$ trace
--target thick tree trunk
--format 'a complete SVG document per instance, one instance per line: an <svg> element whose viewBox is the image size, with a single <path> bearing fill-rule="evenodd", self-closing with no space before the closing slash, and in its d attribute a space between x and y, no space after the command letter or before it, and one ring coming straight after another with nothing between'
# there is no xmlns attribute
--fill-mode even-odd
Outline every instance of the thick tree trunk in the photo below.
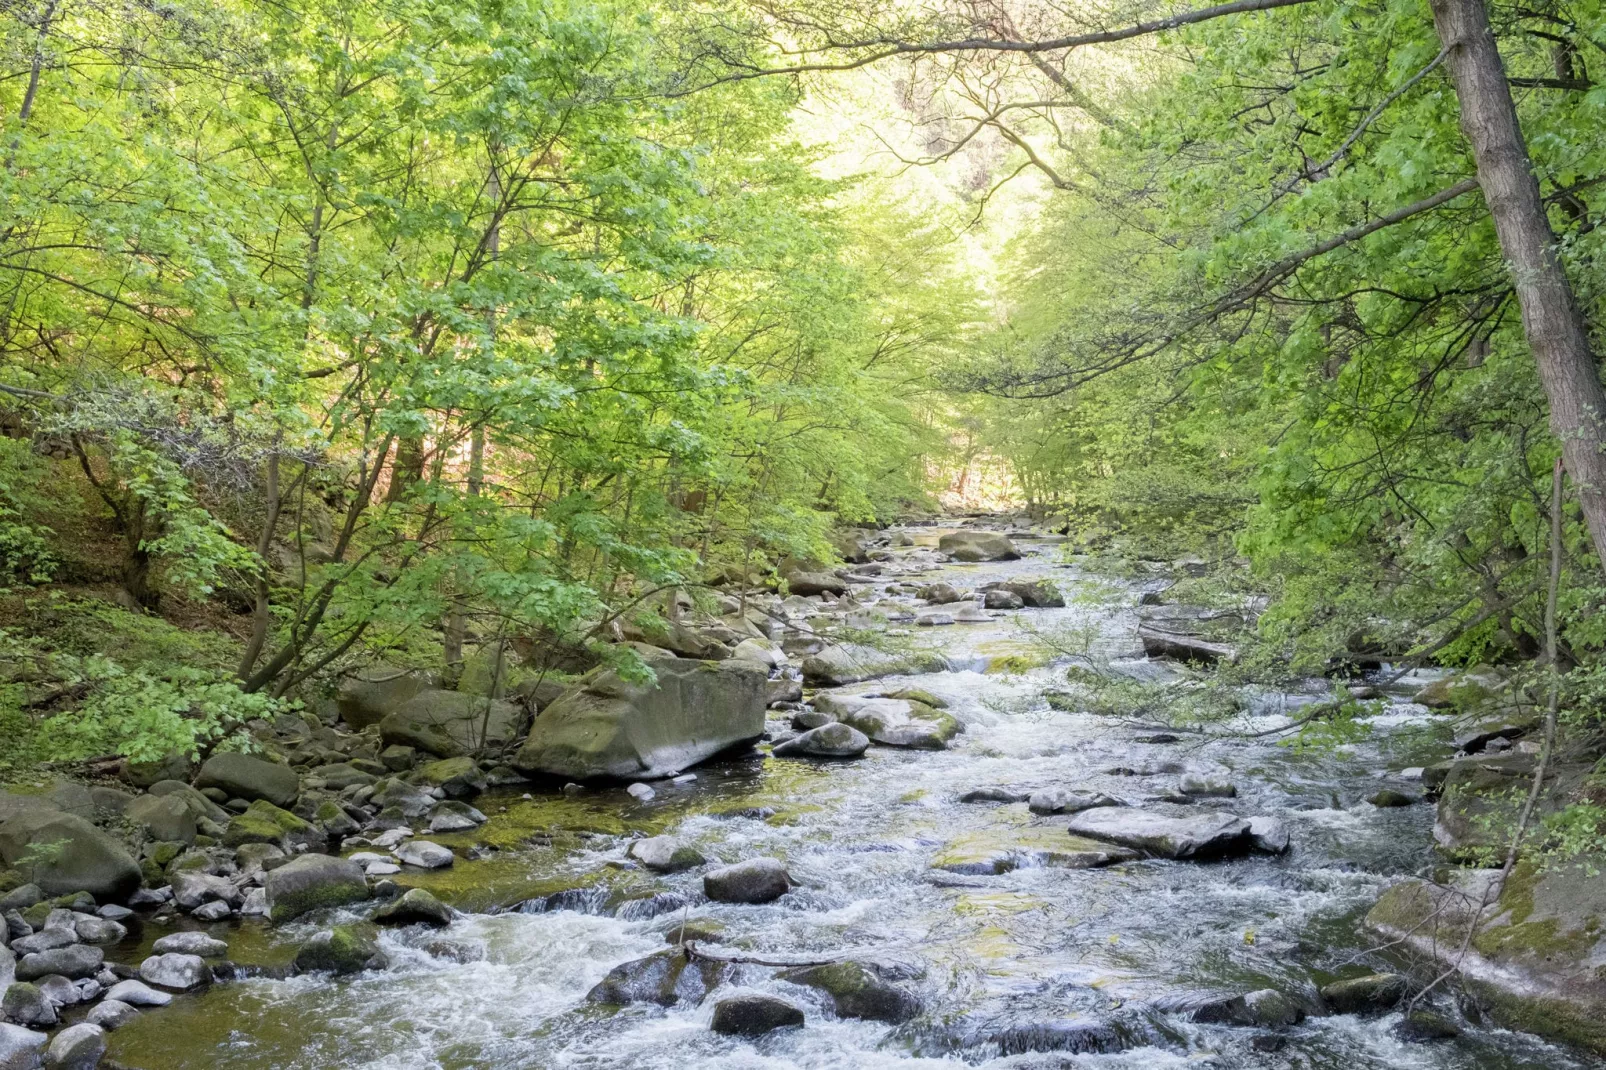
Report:
<svg viewBox="0 0 1606 1070"><path fill-rule="evenodd" d="M1560 440L1566 465L1578 489L1582 510L1598 555L1606 568L1606 433L1606 399L1583 317L1556 252L1556 238L1548 220L1483 0L1431 0L1437 32L1447 51L1447 63L1459 101L1462 127L1471 144L1480 184L1496 228L1503 255L1509 264L1525 330L1549 402L1551 428Z"/></svg>

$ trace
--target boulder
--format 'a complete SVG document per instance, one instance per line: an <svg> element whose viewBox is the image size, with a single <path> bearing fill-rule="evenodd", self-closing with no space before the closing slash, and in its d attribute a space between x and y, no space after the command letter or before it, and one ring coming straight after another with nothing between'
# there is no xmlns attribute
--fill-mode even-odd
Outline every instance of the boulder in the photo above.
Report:
<svg viewBox="0 0 1606 1070"><path fill-rule="evenodd" d="M1414 1010L1407 1015L1390 1030L1396 1038L1407 1043L1426 1043L1454 1039L1462 1032L1457 1025L1441 1014L1425 1010Z"/></svg>
<svg viewBox="0 0 1606 1070"><path fill-rule="evenodd" d="M170 989L185 991L211 982L211 971L202 958L197 955L177 953L167 953L148 957L140 964L139 971L141 979L150 984Z"/></svg>
<svg viewBox="0 0 1606 1070"><path fill-rule="evenodd" d="M37 1070L42 1065L41 1060L49 1040L47 1034L28 1029L20 1025L0 1023L0 1070Z"/></svg>
<svg viewBox="0 0 1606 1070"><path fill-rule="evenodd" d="M55 1025L58 1020L56 1006L35 984L19 981L9 985L0 997L0 1014L11 1021L26 1026L47 1027Z"/></svg>
<svg viewBox="0 0 1606 1070"><path fill-rule="evenodd" d="M786 582L788 593L801 596L812 596L824 594L840 595L845 594L848 588L847 582L831 572L821 569L807 569L796 567L782 573L781 578Z"/></svg>
<svg viewBox="0 0 1606 1070"><path fill-rule="evenodd" d="M932 750L945 749L949 741L962 731L962 727L952 715L919 702L901 699L832 694L815 696L815 707L836 716L840 722L857 730L877 744Z"/></svg>
<svg viewBox="0 0 1606 1070"><path fill-rule="evenodd" d="M340 925L317 933L298 948L294 963L298 973L325 972L340 975L348 975L371 969L382 969L389 963L375 941L352 926Z"/></svg>
<svg viewBox="0 0 1606 1070"><path fill-rule="evenodd" d="M435 833L446 833L469 830L485 823L487 819L483 813L471 806L458 800L446 800L433 807L429 815L429 831Z"/></svg>
<svg viewBox="0 0 1606 1070"><path fill-rule="evenodd" d="M778 757L798 757L836 759L860 757L870 745L870 739L857 729L842 723L831 723L804 732L774 747L771 753Z"/></svg>
<svg viewBox="0 0 1606 1070"><path fill-rule="evenodd" d="M1143 623L1138 627L1137 634L1147 656L1155 658L1166 657L1205 664L1213 664L1220 661L1236 662L1238 658L1237 648L1232 645Z"/></svg>
<svg viewBox="0 0 1606 1070"><path fill-rule="evenodd" d="M757 1037L782 1028L802 1026L806 1020L802 1010L787 1001L761 994L751 994L727 998L716 1003L712 1018L711 1027L714 1032L726 1035Z"/></svg>
<svg viewBox="0 0 1606 1070"><path fill-rule="evenodd" d="M961 590L948 583L937 583L921 588L919 592L919 597L928 602L935 605L943 605L955 603L966 600L970 597L969 593Z"/></svg>
<svg viewBox="0 0 1606 1070"><path fill-rule="evenodd" d="M106 994L107 1000L116 1000L135 1007L156 1007L168 1005L172 1000L172 995L151 988L137 980L130 979L117 982Z"/></svg>
<svg viewBox="0 0 1606 1070"><path fill-rule="evenodd" d="M1264 989L1229 998L1214 1000L1196 1010L1193 1017L1196 1022L1230 1024L1268 1028L1278 1028L1297 1024L1305 1018L1305 1011L1298 1003L1282 992L1272 989Z"/></svg>
<svg viewBox="0 0 1606 1070"><path fill-rule="evenodd" d="M307 771L308 777L322 781L325 789L332 792L341 792L350 787L371 785L377 780L376 776L349 763L342 762L317 766Z"/></svg>
<svg viewBox="0 0 1606 1070"><path fill-rule="evenodd" d="M378 723L422 692L435 686L429 674L382 664L375 665L349 673L342 677L337 687L335 701L341 719L358 730Z"/></svg>
<svg viewBox="0 0 1606 1070"><path fill-rule="evenodd" d="M1019 595L1011 591L997 589L986 592L983 598L983 605L985 609L1000 610L1016 610L1024 608L1025 602Z"/></svg>
<svg viewBox="0 0 1606 1070"><path fill-rule="evenodd" d="M431 841L419 839L410 841L395 848L394 852L397 858L404 864L426 869L446 868L454 864L455 856L451 850Z"/></svg>
<svg viewBox="0 0 1606 1070"><path fill-rule="evenodd" d="M981 562L1019 559L1021 555L1009 538L1001 533L982 531L962 531L941 535L937 548L955 560L966 562Z"/></svg>
<svg viewBox="0 0 1606 1070"><path fill-rule="evenodd" d="M1103 792L1075 790L1064 788L1047 788L1031 793L1027 800L1029 810L1036 814L1076 813L1100 807L1126 806L1123 800Z"/></svg>
<svg viewBox="0 0 1606 1070"><path fill-rule="evenodd" d="M296 844L317 846L322 839L312 825L298 816L267 801L258 799L243 812L231 817L223 838L224 845L238 848L249 844L270 845L285 850Z"/></svg>
<svg viewBox="0 0 1606 1070"><path fill-rule="evenodd" d="M339 906L366 900L369 894L364 873L359 865L342 858L308 853L266 873L263 880L269 915L274 922L283 922L315 909Z"/></svg>
<svg viewBox="0 0 1606 1070"><path fill-rule="evenodd" d="M751 661L765 666L768 671L783 668L788 664L786 654L777 644L768 639L748 638L739 642L730 655L734 659Z"/></svg>
<svg viewBox="0 0 1606 1070"><path fill-rule="evenodd" d="M386 746L404 746L442 758L458 757L488 751L499 751L513 743L524 731L528 718L523 708L513 703L452 691L423 691L380 721L381 741Z"/></svg>
<svg viewBox="0 0 1606 1070"><path fill-rule="evenodd" d="M917 997L894 982L886 969L877 963L849 961L789 969L777 975L779 980L820 990L830 997L839 1016L900 1024L909 1020L919 1013L921 1003Z"/></svg>
<svg viewBox="0 0 1606 1070"><path fill-rule="evenodd" d="M615 966L607 976L586 994L588 1002L616 1005L645 1002L667 1007L679 1004L698 1004L725 980L730 968L727 963L694 958L676 947Z"/></svg>
<svg viewBox="0 0 1606 1070"><path fill-rule="evenodd" d="M1237 788L1233 783L1222 777L1204 774L1190 774L1180 777L1177 788L1181 794L1196 797L1209 797L1228 798L1237 797Z"/></svg>
<svg viewBox="0 0 1606 1070"><path fill-rule="evenodd" d="M981 589L987 592L1003 592L1016 596L1026 608L1063 608L1066 603L1063 595L1059 589L1051 580L1045 579L1034 580L1016 579L987 585Z"/></svg>
<svg viewBox="0 0 1606 1070"><path fill-rule="evenodd" d="M770 902L786 894L792 887L791 879L783 863L776 858L754 858L715 870L705 875L703 882L705 893L709 899L719 902L759 904Z"/></svg>
<svg viewBox="0 0 1606 1070"><path fill-rule="evenodd" d="M1262 853L1278 855L1286 853L1291 845L1291 836L1284 822L1277 818L1266 816L1256 816L1249 819L1250 831L1253 849Z"/></svg>
<svg viewBox="0 0 1606 1070"><path fill-rule="evenodd" d="M723 751L757 740L763 733L768 673L760 666L746 661L703 662L671 658L653 661L656 682L646 685L629 683L610 670L596 671L542 712L512 763L524 775L557 776L576 781L592 779L641 779L673 775Z"/></svg>
<svg viewBox="0 0 1606 1070"><path fill-rule="evenodd" d="M105 1032L100 1026L85 1022L65 1028L53 1038L46 1053L45 1066L48 1070L95 1070L107 1048Z"/></svg>
<svg viewBox="0 0 1606 1070"><path fill-rule="evenodd" d="M483 792L487 786L487 778L472 758L464 756L437 760L424 765L415 772L414 779L419 783L439 788L448 796L454 798L471 798Z"/></svg>
<svg viewBox="0 0 1606 1070"><path fill-rule="evenodd" d="M1392 808L1401 808L1413 805L1420 801L1417 797L1393 789L1383 788L1371 795L1366 801L1373 806L1381 809Z"/></svg>
<svg viewBox="0 0 1606 1070"><path fill-rule="evenodd" d="M231 814L189 784L174 780L163 780L152 785L149 790L149 795L165 797L175 796L181 799L199 821L205 819L220 824L227 824Z"/></svg>
<svg viewBox="0 0 1606 1070"><path fill-rule="evenodd" d="M195 815L181 797L173 795L159 796L148 794L134 798L125 808L124 815L130 822L142 828L149 840L193 844L197 831Z"/></svg>
<svg viewBox="0 0 1606 1070"><path fill-rule="evenodd" d="M70 946L24 955L16 962L15 975L19 981L34 981L53 974L75 979L92 977L102 969L106 956L101 948L87 945L76 944Z"/></svg>
<svg viewBox="0 0 1606 1070"><path fill-rule="evenodd" d="M445 927L452 923L454 912L426 889L414 888L382 907L374 916L373 920L378 924L386 926L402 926L414 924L423 924L435 927Z"/></svg>
<svg viewBox="0 0 1606 1070"><path fill-rule="evenodd" d="M942 671L946 666L945 660L936 653L887 651L857 644L828 644L802 662L803 684L808 687L835 687L892 675L911 673Z"/></svg>
<svg viewBox="0 0 1606 1070"><path fill-rule="evenodd" d="M1131 847L1154 857L1196 861L1243 855L1251 849L1253 840L1249 821L1235 816L1220 814L1203 814L1184 817L1172 817L1144 810L1127 808L1099 808L1085 811L1075 816L1068 827L1072 834Z"/></svg>
<svg viewBox="0 0 1606 1070"><path fill-rule="evenodd" d="M1397 1005L1407 994L1407 983L1404 977L1391 973L1376 973L1336 982L1320 987L1320 993L1324 1001L1335 1014L1384 1013Z"/></svg>
<svg viewBox="0 0 1606 1070"><path fill-rule="evenodd" d="M192 911L208 902L221 901L232 907L238 905L243 894L231 880L205 872L192 870L172 873L170 878L174 904L184 911Z"/></svg>
<svg viewBox="0 0 1606 1070"><path fill-rule="evenodd" d="M158 954L173 953L194 955L204 958L220 958L227 954L228 946L225 942L200 931L181 931L165 935L157 939L152 946L152 951Z"/></svg>
<svg viewBox="0 0 1606 1070"><path fill-rule="evenodd" d="M261 799L281 807L288 807L296 801L300 791L299 780L295 771L286 766L237 752L225 752L212 755L202 766L196 781L198 789L217 788L231 797L250 801Z"/></svg>
<svg viewBox="0 0 1606 1070"><path fill-rule="evenodd" d="M627 855L648 869L660 873L675 873L706 864L706 858L694 848L680 843L671 836L656 836L633 841L627 849Z"/></svg>
<svg viewBox="0 0 1606 1070"><path fill-rule="evenodd" d="M85 1021L109 1031L118 1029L132 1021L138 1016L139 1012L136 1008L119 1000L105 999L90 1010L86 1016ZM0 1061L0 1068L5 1065Z"/></svg>
<svg viewBox="0 0 1606 1070"><path fill-rule="evenodd" d="M38 886L46 895L56 896L83 891L102 901L123 901L141 886L141 869L121 844L80 817L54 811L38 810L21 813L0 825L0 861L16 868L22 878Z"/></svg>
<svg viewBox="0 0 1606 1070"><path fill-rule="evenodd" d="M1474 862L1489 852L1504 853L1531 785L1537 755L1517 753L1469 758L1449 763L1439 787L1440 795L1433 835L1441 853L1453 859ZM1574 790L1592 769L1588 763L1560 762L1552 763L1531 819L1535 826L1574 798Z"/></svg>

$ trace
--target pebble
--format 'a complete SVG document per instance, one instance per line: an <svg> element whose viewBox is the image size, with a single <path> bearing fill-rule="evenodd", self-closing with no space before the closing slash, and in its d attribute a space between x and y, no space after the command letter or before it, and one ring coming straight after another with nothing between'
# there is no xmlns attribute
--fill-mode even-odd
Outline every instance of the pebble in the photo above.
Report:
<svg viewBox="0 0 1606 1070"><path fill-rule="evenodd" d="M637 782L630 785L627 789L627 793L639 800L644 802L650 800L655 797L655 793L654 789L643 783Z"/></svg>

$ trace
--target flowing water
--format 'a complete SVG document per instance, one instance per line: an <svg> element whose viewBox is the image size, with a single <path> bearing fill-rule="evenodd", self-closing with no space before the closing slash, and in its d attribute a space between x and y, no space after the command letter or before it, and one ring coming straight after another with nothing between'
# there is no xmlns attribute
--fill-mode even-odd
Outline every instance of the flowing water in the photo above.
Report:
<svg viewBox="0 0 1606 1070"><path fill-rule="evenodd" d="M477 802L493 819L480 836L506 848L487 860L416 878L471 912L442 932L385 932L392 968L343 981L309 976L218 984L113 1033L111 1057L143 1070L467 1070L471 1068L888 1068L978 1065L993 1068L1309 1067L1315 1069L1572 1067L1601 1064L1525 1035L1467 1024L1461 1038L1431 1045L1402 1044L1389 1032L1399 1017L1315 1016L1288 1030L1279 1049L1262 1030L1191 1023L1185 1008L1203 993L1230 994L1271 987L1298 994L1336 977L1399 966L1359 924L1366 909L1390 879L1431 867L1431 806L1378 810L1362 801L1381 786L1411 787L1394 773L1449 752L1425 739L1426 712L1399 699L1378 739L1332 752L1301 756L1269 739L1136 743L1141 728L1048 707L1042 692L1064 681L1063 664L1022 669L1038 646L1018 628L1082 630L1117 667L1150 672L1136 647L1133 589L1078 603L1078 591L1112 591L1111 583L1057 563L1053 546L1039 541L1024 561L934 569L920 578L973 586L995 578L1052 577L1073 600L1069 608L999 614L992 623L917 630L910 640L942 644L952 669L851 687L920 686L947 700L967 730L941 753L874 748L859 762L822 764L754 756L702 767L690 784L662 784L647 804L611 788L573 795L500 792ZM1137 800L1174 786L1176 773L1134 777L1110 772L1169 762L1229 773L1240 794L1211 804L1243 815L1278 815L1293 833L1291 854L1206 864L1148 861L1090 870L1026 863L1003 875L966 876L933 867L948 851L1054 843L1068 819L1030 816L1024 804L960 804L964 791L989 785L1090 787ZM814 960L851 952L901 966L926 1010L903 1027L835 1018L818 993L774 980L775 969L749 965L703 1006L605 1008L583 997L614 965L664 949L667 933L686 921L721 927L725 948L772 960ZM799 888L768 906L706 903L698 871L656 878L627 865L624 852L631 837L669 831L721 863L766 854L784 859ZM709 1031L713 1000L741 989L781 994L806 1010L808 1026L750 1041ZM317 926L217 926L238 961L282 964ZM1324 693L1318 680L1299 694L1251 694L1250 730L1282 724L1288 710Z"/></svg>

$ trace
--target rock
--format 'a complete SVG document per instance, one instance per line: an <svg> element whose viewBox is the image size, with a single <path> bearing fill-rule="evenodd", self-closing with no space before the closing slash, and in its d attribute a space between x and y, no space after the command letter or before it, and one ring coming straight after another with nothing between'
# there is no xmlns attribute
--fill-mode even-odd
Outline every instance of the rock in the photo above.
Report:
<svg viewBox="0 0 1606 1070"><path fill-rule="evenodd" d="M1433 834L1440 852L1452 859L1475 862L1490 851L1503 856L1531 785L1536 755L1516 753L1464 759L1451 763L1444 773ZM1570 801L1570 789L1588 775L1589 764L1575 762L1553 762L1530 820L1538 824Z"/></svg>
<svg viewBox="0 0 1606 1070"><path fill-rule="evenodd" d="M152 989L139 981L130 979L114 984L106 994L106 999L118 1001L134 1007L156 1007L168 1005L172 999L172 995Z"/></svg>
<svg viewBox="0 0 1606 1070"><path fill-rule="evenodd" d="M268 914L268 908L265 891L262 887L252 888L247 894L238 909L240 916L264 916Z"/></svg>
<svg viewBox="0 0 1606 1070"><path fill-rule="evenodd" d="M1032 793L1028 798L1028 808L1031 812L1041 814L1069 813L1073 814L1100 807L1125 806L1125 801L1106 793L1094 791L1082 791L1063 788L1046 788Z"/></svg>
<svg viewBox="0 0 1606 1070"><path fill-rule="evenodd" d="M801 757L837 759L859 757L870 745L870 739L852 726L840 723L831 723L804 732L793 738L777 745L771 751L777 757Z"/></svg>
<svg viewBox="0 0 1606 1070"><path fill-rule="evenodd" d="M203 819L220 824L227 824L230 815L222 807L188 784L171 780L164 780L153 784L149 790L150 795L163 797L176 796L187 806L196 817L198 830Z"/></svg>
<svg viewBox="0 0 1606 1070"><path fill-rule="evenodd" d="M1417 1010L1407 1015L1393 1027L1392 1031L1396 1038L1407 1043L1425 1043L1453 1039L1461 1034L1460 1028L1444 1016L1431 1011Z"/></svg>
<svg viewBox="0 0 1606 1070"><path fill-rule="evenodd" d="M787 664L787 656L777 643L767 639L749 638L739 642L730 655L734 659L752 661L765 666L767 670L784 668Z"/></svg>
<svg viewBox="0 0 1606 1070"><path fill-rule="evenodd" d="M848 588L847 582L833 573L819 569L809 570L801 568L795 568L781 573L790 594L804 597L825 594L840 595L845 594Z"/></svg>
<svg viewBox="0 0 1606 1070"><path fill-rule="evenodd" d="M149 984L184 991L211 982L211 971L199 955L176 953L167 953L147 957L139 967L140 978Z"/></svg>
<svg viewBox="0 0 1606 1070"><path fill-rule="evenodd" d="M24 955L18 961L14 972L19 981L34 981L49 975L56 974L72 979L93 977L101 969L106 957L102 948L86 945L76 944L71 946Z"/></svg>
<svg viewBox="0 0 1606 1070"><path fill-rule="evenodd" d="M909 1020L919 1013L920 1005L918 998L889 979L885 970L877 964L849 961L789 969L776 976L778 980L818 989L830 996L838 1016L900 1024Z"/></svg>
<svg viewBox="0 0 1606 1070"><path fill-rule="evenodd" d="M980 562L1019 559L1021 555L1009 538L999 533L982 531L962 531L943 535L939 540L938 549L956 560L966 562Z"/></svg>
<svg viewBox="0 0 1606 1070"><path fill-rule="evenodd" d="M1043 824L1010 828L1006 826L967 832L948 842L933 858L932 868L966 875L997 875L1023 868L1041 866L1078 869L1096 868L1139 858L1137 851L1075 836L1068 836L1061 830Z"/></svg>
<svg viewBox="0 0 1606 1070"><path fill-rule="evenodd" d="M338 975L348 975L371 969L382 969L389 963L376 942L352 926L340 925L317 933L299 948L294 961L297 972L326 972Z"/></svg>
<svg viewBox="0 0 1606 1070"><path fill-rule="evenodd" d="M37 884L25 883L0 896L0 913L12 910L24 910L37 904L45 898L44 894Z"/></svg>
<svg viewBox="0 0 1606 1070"><path fill-rule="evenodd" d="M627 849L627 855L648 869L660 873L675 873L706 864L706 858L694 848L681 844L671 836L657 836L633 841Z"/></svg>
<svg viewBox="0 0 1606 1070"><path fill-rule="evenodd" d="M220 958L227 954L228 946L225 942L200 931L182 931L168 934L157 939L152 945L152 951L158 954L175 953L198 956L204 958Z"/></svg>
<svg viewBox="0 0 1606 1070"><path fill-rule="evenodd" d="M232 906L239 904L242 894L237 886L229 879L198 871L181 871L172 874L171 881L174 902L181 910L192 911L205 903L220 900Z"/></svg>
<svg viewBox="0 0 1606 1070"><path fill-rule="evenodd" d="M485 815L470 805L456 800L448 800L439 804L430 812L428 831L437 833L463 831L477 827L487 820Z"/></svg>
<svg viewBox="0 0 1606 1070"><path fill-rule="evenodd" d="M373 920L378 924L388 926L402 926L414 924L424 924L437 927L450 926L454 915L451 909L425 889L414 888L382 907L374 916Z"/></svg>
<svg viewBox="0 0 1606 1070"><path fill-rule="evenodd" d="M594 672L543 712L512 763L519 773L581 779L639 779L673 775L723 751L758 740L763 732L768 674L760 667L747 661L702 662L673 658L654 661L655 685L629 684L611 670Z"/></svg>
<svg viewBox="0 0 1606 1070"><path fill-rule="evenodd" d="M50 810L35 810L19 814L0 825L0 860L16 869L23 879L37 886L45 895L56 896L83 891L100 900L123 901L141 886L141 868L121 844L80 817Z"/></svg>
<svg viewBox="0 0 1606 1070"><path fill-rule="evenodd" d="M916 616L914 624L919 627L931 627L948 626L955 624L955 619L951 614L940 612L929 612Z"/></svg>
<svg viewBox="0 0 1606 1070"><path fill-rule="evenodd" d="M802 662L803 684L808 687L835 687L892 675L943 670L947 664L941 656L930 652L905 652L885 651L858 644L828 644Z"/></svg>
<svg viewBox="0 0 1606 1070"><path fill-rule="evenodd" d="M412 840L396 848L394 852L399 860L404 864L426 869L436 869L448 867L454 864L455 856L451 850L429 840Z"/></svg>
<svg viewBox="0 0 1606 1070"><path fill-rule="evenodd" d="M770 902L786 894L792 887L791 879L783 863L776 858L754 858L715 870L705 875L703 882L705 894L712 900L719 902L759 904Z"/></svg>
<svg viewBox="0 0 1606 1070"><path fill-rule="evenodd" d="M1386 788L1378 791L1366 800L1376 808L1393 808L1408 807L1420 801L1417 797L1391 789Z"/></svg>
<svg viewBox="0 0 1606 1070"><path fill-rule="evenodd" d="M858 730L875 743L919 749L945 749L949 740L962 731L962 727L952 715L924 704L903 699L881 698L854 695L822 694L815 697L816 706L837 716L840 722Z"/></svg>
<svg viewBox="0 0 1606 1070"><path fill-rule="evenodd" d="M403 772L414 767L418 759L418 751L413 747L401 745L392 745L384 748L380 755L380 761L390 772Z"/></svg>
<svg viewBox="0 0 1606 1070"><path fill-rule="evenodd" d="M125 809L124 816L135 825L142 827L150 840L193 844L197 832L195 815L180 797L173 795L160 796L144 795L132 800Z"/></svg>
<svg viewBox="0 0 1606 1070"><path fill-rule="evenodd" d="M1267 1028L1279 1028L1297 1024L1305 1018L1305 1010L1287 995L1274 989L1263 989L1227 999L1212 1001L1194 1012L1194 1020L1203 1023L1220 1023Z"/></svg>
<svg viewBox="0 0 1606 1070"><path fill-rule="evenodd" d="M108 1031L113 1031L127 1024L139 1015L139 1011L128 1003L108 998L96 1005L86 1016L85 1021Z"/></svg>
<svg viewBox="0 0 1606 1070"><path fill-rule="evenodd" d="M929 603L936 605L944 605L964 601L970 597L968 593L962 591L947 583L936 583L920 589L918 596Z"/></svg>
<svg viewBox="0 0 1606 1070"><path fill-rule="evenodd" d="M79 940L89 944L108 945L120 942L127 934L126 927L115 921L95 915L87 915L79 914L73 919L74 929Z"/></svg>
<svg viewBox="0 0 1606 1070"><path fill-rule="evenodd" d="M1199 774L1190 774L1179 778L1178 789L1184 795L1199 797L1218 797L1227 798L1236 797L1237 789L1235 785L1223 778Z"/></svg>
<svg viewBox="0 0 1606 1070"><path fill-rule="evenodd" d="M214 922L223 920L231 916L234 912L234 908L227 903L220 900L214 900L203 904L191 912L191 917L204 922Z"/></svg>
<svg viewBox="0 0 1606 1070"><path fill-rule="evenodd" d="M755 994L732 997L722 1000L715 1004L711 1025L713 1031L720 1034L752 1037L760 1036L781 1028L802 1026L805 1021L804 1013L793 1004L771 996Z"/></svg>
<svg viewBox="0 0 1606 1070"><path fill-rule="evenodd" d="M982 589L989 592L1004 592L1019 598L1025 607L1036 608L1063 608L1066 603L1063 595L1054 583L1047 579L1033 580L1016 579L988 585Z"/></svg>
<svg viewBox="0 0 1606 1070"><path fill-rule="evenodd" d="M280 807L288 807L296 801L300 791L300 783L295 771L286 766L241 753L224 752L215 754L203 764L197 778L196 785L199 789L216 788L232 797L252 801L261 799Z"/></svg>
<svg viewBox="0 0 1606 1070"><path fill-rule="evenodd" d="M1199 861L1245 854L1251 849L1253 840L1249 821L1231 815L1205 814L1176 818L1138 809L1124 808L1098 808L1078 814L1070 822L1069 831L1073 834L1132 847L1154 857Z"/></svg>
<svg viewBox="0 0 1606 1070"><path fill-rule="evenodd" d="M1492 671L1474 671L1469 673L1448 676L1428 684L1413 695L1413 701L1431 709L1453 709L1470 710L1493 699L1501 682Z"/></svg>
<svg viewBox="0 0 1606 1070"><path fill-rule="evenodd" d="M48 1035L16 1025L0 1023L0 1070L37 1070L41 1065L41 1059L49 1040Z"/></svg>
<svg viewBox="0 0 1606 1070"><path fill-rule="evenodd" d="M811 709L803 709L794 714L790 722L792 729L803 732L837 722L835 715L822 711Z"/></svg>
<svg viewBox="0 0 1606 1070"><path fill-rule="evenodd" d="M57 926L53 928L47 928L27 936L15 939L12 943L12 950L18 955L26 955L70 946L78 942L76 927Z"/></svg>
<svg viewBox="0 0 1606 1070"><path fill-rule="evenodd" d="M682 1003L696 1005L723 982L730 968L726 963L693 958L676 947L615 966L605 978L587 993L586 1000L590 1002L617 1005L645 1002L667 1007Z"/></svg>
<svg viewBox="0 0 1606 1070"><path fill-rule="evenodd" d="M483 750L496 751L508 746L523 733L529 717L521 706L499 699L490 699L455 691L423 691L380 721L381 740L385 746L406 746L444 759L475 754Z"/></svg>
<svg viewBox="0 0 1606 1070"><path fill-rule="evenodd" d="M1291 841L1290 834L1284 822L1277 818L1266 816L1257 816L1249 818L1250 832L1253 850L1263 853L1278 855L1286 853L1290 849Z"/></svg>
<svg viewBox="0 0 1606 1070"><path fill-rule="evenodd" d="M641 802L645 802L654 798L656 794L655 789L644 783L637 782L629 785L626 789L627 793Z"/></svg>
<svg viewBox="0 0 1606 1070"><path fill-rule="evenodd" d="M454 798L471 798L483 792L487 786L487 779L475 761L467 756L437 760L420 767L414 775L417 782L442 789L447 796Z"/></svg>
<svg viewBox="0 0 1606 1070"><path fill-rule="evenodd" d="M334 792L342 792L351 787L373 784L377 779L374 774L362 770L349 763L334 763L314 767L308 771L308 776L322 781L326 790Z"/></svg>
<svg viewBox="0 0 1606 1070"><path fill-rule="evenodd" d="M1407 984L1404 977L1390 973L1375 973L1369 975L1336 982L1321 987L1320 994L1331 1010L1338 1014L1380 1013L1390 1010L1406 996Z"/></svg>
<svg viewBox="0 0 1606 1070"><path fill-rule="evenodd" d="M315 909L339 906L366 900L369 894L364 872L356 863L326 855L307 853L267 873L263 880L269 915L274 922L283 922Z"/></svg>
<svg viewBox="0 0 1606 1070"><path fill-rule="evenodd" d="M49 1070L95 1070L107 1048L105 1032L100 1026L86 1022L71 1026L58 1033L50 1043L45 1059L45 1067Z"/></svg>
<svg viewBox="0 0 1606 1070"><path fill-rule="evenodd" d="M354 728L361 729L378 723L421 692L434 686L434 681L428 674L383 664L377 664L344 675L336 689L335 701L341 719Z"/></svg>
<svg viewBox="0 0 1606 1070"><path fill-rule="evenodd" d="M26 1026L50 1027L58 1022L56 1006L36 985L20 980L8 986L0 1000L0 1015L13 1022Z"/></svg>
<svg viewBox="0 0 1606 1070"><path fill-rule="evenodd" d="M983 598L983 605L985 609L1000 610L1016 610L1024 608L1025 602L1020 596L1012 591L997 589L986 592Z"/></svg>

